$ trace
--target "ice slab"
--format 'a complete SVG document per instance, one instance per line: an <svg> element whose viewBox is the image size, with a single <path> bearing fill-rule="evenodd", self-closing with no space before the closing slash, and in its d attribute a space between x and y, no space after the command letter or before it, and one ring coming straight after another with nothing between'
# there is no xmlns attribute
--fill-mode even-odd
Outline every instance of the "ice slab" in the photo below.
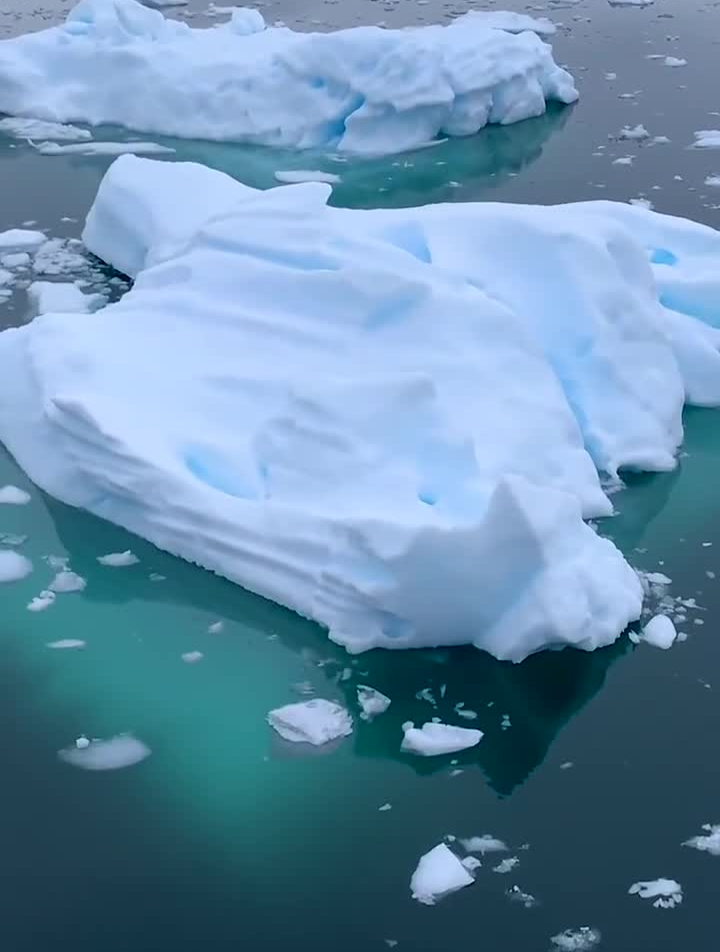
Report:
<svg viewBox="0 0 720 952"><path fill-rule="evenodd" d="M357 690L357 695L358 703L362 711L361 718L368 721L385 712L391 704L391 699L374 688L364 685L358 685Z"/></svg>
<svg viewBox="0 0 720 952"><path fill-rule="evenodd" d="M571 104L578 96L572 77L555 63L550 47L536 34L553 32L552 23L512 13L469 13L446 26L427 26L397 30L366 26L329 33L296 32L284 27L267 27L258 11L238 9L229 21L210 29L195 29L132 0L81 0L60 26L0 41L0 112L50 121L119 125L145 133L300 148L328 147L364 153L392 153L419 146L441 135L472 135L488 123L507 124L542 114L549 99Z"/></svg>
<svg viewBox="0 0 720 952"><path fill-rule="evenodd" d="M670 649L677 639L677 632L671 619L664 615L656 615L645 625L640 634L636 637L638 641L641 641L664 650Z"/></svg>
<svg viewBox="0 0 720 952"><path fill-rule="evenodd" d="M26 326L0 333L0 437L32 479L45 490L317 621L352 651L469 643L515 662L547 646L575 645L587 650L611 643L642 612L643 584L615 547L582 520L612 513L597 471L616 476L621 468L667 471L676 465L684 401L710 406L720 404L720 234L709 228L625 204L599 203L543 207L467 203L392 210L352 211L328 207L329 186L305 183L258 192L200 165L118 158L104 178L83 234L90 250L135 280L122 300L91 315L46 314Z"/></svg>
<svg viewBox="0 0 720 952"><path fill-rule="evenodd" d="M420 858L416 869L412 876L410 886L412 898L426 905L434 905L437 901L454 892L473 883L474 879L460 860L445 844L441 843Z"/></svg>
<svg viewBox="0 0 720 952"><path fill-rule="evenodd" d="M335 702L320 698L314 698L308 701L292 704L270 711L267 716L268 722L281 737L291 742L303 742L319 746L352 733L352 718L347 710Z"/></svg>
<svg viewBox="0 0 720 952"><path fill-rule="evenodd" d="M480 836L476 836L460 840L461 844L467 852L477 852L483 855L487 853L500 852L504 852L508 850L507 846L503 841L488 834L484 834Z"/></svg>
<svg viewBox="0 0 720 952"><path fill-rule="evenodd" d="M455 726L434 722L426 722L422 728L416 728L412 722L406 722L403 726L404 737L400 749L405 752L418 754L422 756L434 756L457 752L477 745L484 735L479 730Z"/></svg>

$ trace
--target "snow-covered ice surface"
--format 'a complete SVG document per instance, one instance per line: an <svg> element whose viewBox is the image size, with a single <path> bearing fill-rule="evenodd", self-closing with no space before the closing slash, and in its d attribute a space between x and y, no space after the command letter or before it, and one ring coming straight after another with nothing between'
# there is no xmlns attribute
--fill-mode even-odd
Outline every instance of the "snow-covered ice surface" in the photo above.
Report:
<svg viewBox="0 0 720 952"><path fill-rule="evenodd" d="M35 314L39 315L53 311L64 313L85 313L96 310L100 306L105 303L105 298L99 294L85 294L74 282L63 282L35 281L28 287L27 292L31 307Z"/></svg>
<svg viewBox="0 0 720 952"><path fill-rule="evenodd" d="M660 878L654 881L643 881L635 883L629 888L629 894L638 896L643 899L653 900L652 904L655 908L670 909L682 903L683 897L682 888L679 883L672 879Z"/></svg>
<svg viewBox="0 0 720 952"><path fill-rule="evenodd" d="M416 728L413 723L408 721L402 727L404 735L401 745L401 750L408 753L418 754L422 756L434 756L453 753L475 746L482 740L483 733L479 730L432 722L425 723L422 728Z"/></svg>
<svg viewBox="0 0 720 952"><path fill-rule="evenodd" d="M6 583L18 581L29 575L32 571L32 563L24 556L12 551L0 551L0 583Z"/></svg>
<svg viewBox="0 0 720 952"><path fill-rule="evenodd" d="M704 833L691 838L683 844L691 847L700 851L707 852L714 856L720 856L720 825L705 824L703 827Z"/></svg>
<svg viewBox="0 0 720 952"><path fill-rule="evenodd" d="M443 135L470 135L489 123L507 124L542 114L549 99L571 104L578 96L571 76L555 64L550 47L536 34L551 32L553 25L518 14L470 13L447 26L429 26L398 30L364 27L329 33L301 33L282 27L267 27L258 11L239 8L228 22L211 29L194 29L132 0L81 0L61 26L0 41L0 112L58 122L109 123L148 133L299 148L329 147L356 152L381 154L403 151Z"/></svg>
<svg viewBox="0 0 720 952"><path fill-rule="evenodd" d="M110 166L83 232L89 250L137 280L122 300L91 315L47 315L0 335L0 438L40 487L317 621L350 650L471 643L503 659L520 660L545 646L572 644L588 650L608 644L641 613L643 585L615 547L582 520L611 513L597 470L615 476L620 468L671 470L682 438L682 403L720 404L720 331L716 326L720 236L712 229L625 204L599 203L544 207L468 203L365 212L329 208L327 184L308 183L257 192L205 167L122 156Z"/></svg>
<svg viewBox="0 0 720 952"><path fill-rule="evenodd" d="M72 766L89 771L100 771L120 769L134 765L146 759L151 753L149 747L137 738L129 734L123 734L106 740L94 739L88 743L76 743L58 752L59 759Z"/></svg>
<svg viewBox="0 0 720 952"><path fill-rule="evenodd" d="M353 724L351 716L347 710L337 703L321 698L314 698L307 701L287 705L269 712L267 716L268 722L281 737L288 741L306 743L319 746L352 733Z"/></svg>
<svg viewBox="0 0 720 952"><path fill-rule="evenodd" d="M412 898L426 905L432 905L440 899L474 882L473 877L457 856L442 842L421 857L411 879L410 886Z"/></svg>

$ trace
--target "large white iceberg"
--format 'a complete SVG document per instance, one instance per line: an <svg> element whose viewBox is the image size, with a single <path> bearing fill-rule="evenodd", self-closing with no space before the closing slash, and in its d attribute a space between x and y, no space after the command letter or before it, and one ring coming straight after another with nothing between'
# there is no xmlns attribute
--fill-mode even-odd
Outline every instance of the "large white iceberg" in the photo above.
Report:
<svg viewBox="0 0 720 952"><path fill-rule="evenodd" d="M349 650L468 643L515 662L546 646L575 645L588 650L610 643L641 611L641 581L614 545L582 520L611 513L597 470L615 475L621 467L670 470L682 439L682 403L720 404L720 233L634 206L602 202L553 207L453 204L394 210L350 211L326 206L331 187L315 182L258 192L202 166L122 156L106 173L84 231L89 249L136 280L123 299L92 314L47 314L0 334L0 438L39 487L319 622Z"/></svg>
<svg viewBox="0 0 720 952"><path fill-rule="evenodd" d="M258 11L238 8L229 22L211 29L194 29L131 0L81 0L61 26L0 41L0 113L59 122L113 123L144 132L202 139L236 141L287 147L328 147L358 152L391 153L418 146L441 135L472 135L488 123L508 124L544 113L547 99L569 104L578 98L572 77L554 63L551 48L538 37L552 26L518 14L471 13L449 25L390 30L366 26L329 33L299 33L283 27L267 28Z"/></svg>

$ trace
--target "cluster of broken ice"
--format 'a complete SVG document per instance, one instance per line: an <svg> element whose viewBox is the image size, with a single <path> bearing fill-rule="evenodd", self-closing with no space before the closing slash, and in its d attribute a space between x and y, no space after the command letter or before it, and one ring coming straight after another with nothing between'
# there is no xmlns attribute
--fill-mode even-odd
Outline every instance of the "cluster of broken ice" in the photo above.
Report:
<svg viewBox="0 0 720 952"><path fill-rule="evenodd" d="M641 613L644 587L616 548L582 520L612 513L597 471L616 476L621 468L668 470L675 465L684 402L720 404L719 234L712 229L628 205L593 203L553 207L471 204L357 212L328 207L329 186L313 182L257 192L205 167L123 156L107 172L83 234L90 250L136 280L122 300L91 315L50 314L0 336L0 438L35 482L67 503L84 507L319 623L351 650L471 643L501 658L518 660L551 644L593 648L610 643Z"/></svg>

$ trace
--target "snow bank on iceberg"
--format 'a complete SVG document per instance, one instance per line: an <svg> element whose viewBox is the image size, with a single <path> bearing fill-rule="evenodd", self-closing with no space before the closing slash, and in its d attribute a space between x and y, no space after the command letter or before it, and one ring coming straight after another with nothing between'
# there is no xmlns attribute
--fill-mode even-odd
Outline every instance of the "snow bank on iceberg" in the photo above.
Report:
<svg viewBox="0 0 720 952"><path fill-rule="evenodd" d="M315 182L257 192L205 167L122 156L105 176L83 234L90 250L137 279L122 300L91 315L50 314L0 334L0 437L36 484L66 502L84 507L319 623L350 650L469 643L514 661L551 644L590 649L612 642L641 612L642 584L615 547L582 520L612 512L597 473L627 467L668 470L682 438L683 400L720 404L718 269L720 237L714 230L626 205L598 203L543 208L473 203L363 212L328 208L329 187Z"/></svg>
<svg viewBox="0 0 720 952"><path fill-rule="evenodd" d="M548 33L549 23L511 14L468 14L449 25L390 30L367 26L330 33L298 33L286 28L267 28L259 12L239 8L228 23L209 29L194 29L131 0L81 0L62 25L0 42L0 112L58 122L112 123L145 132L211 140L236 141L287 147L329 147L356 152L392 153L418 146L440 135L469 135L490 123L507 124L544 113L547 100L573 103L578 96L571 76L555 64L550 47L532 30Z"/></svg>

